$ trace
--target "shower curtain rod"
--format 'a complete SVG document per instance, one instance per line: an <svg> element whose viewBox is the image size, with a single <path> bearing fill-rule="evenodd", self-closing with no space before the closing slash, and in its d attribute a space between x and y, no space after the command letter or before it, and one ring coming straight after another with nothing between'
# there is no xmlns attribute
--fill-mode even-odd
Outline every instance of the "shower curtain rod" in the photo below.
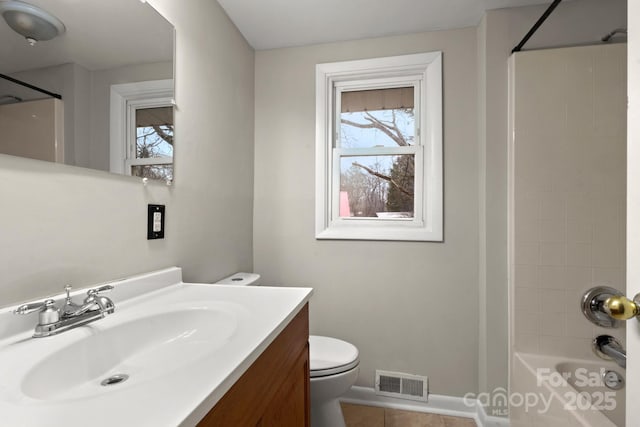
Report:
<svg viewBox="0 0 640 427"><path fill-rule="evenodd" d="M549 16L562 0L554 0L553 2L523 38L519 44L515 47L513 49L511 52L512 53L521 51L522 48L526 43L534 34L542 24Z"/></svg>
<svg viewBox="0 0 640 427"><path fill-rule="evenodd" d="M38 87L22 81L3 74L0 74L0 78L1 78L5 79L14 83L28 88L45 94L55 98L58 99L62 100L62 96L56 93L54 93Z"/></svg>

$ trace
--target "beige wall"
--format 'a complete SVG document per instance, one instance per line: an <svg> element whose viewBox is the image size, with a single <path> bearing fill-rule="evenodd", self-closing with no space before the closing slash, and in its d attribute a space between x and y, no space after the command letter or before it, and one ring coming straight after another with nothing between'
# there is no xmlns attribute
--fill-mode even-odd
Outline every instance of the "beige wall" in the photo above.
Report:
<svg viewBox="0 0 640 427"><path fill-rule="evenodd" d="M78 287L171 265L183 266L185 279L192 281L215 280L235 271L252 269L253 105L254 53L215 1L199 0L179 4L169 0L153 0L153 4L176 26L177 43L176 54L176 138L180 146L175 156L176 181L172 187L154 184L145 187L136 179L61 165L0 155L0 191L2 207L0 211L0 306L61 291L68 284ZM146 203L165 203L167 207L166 239L146 241Z"/></svg>
<svg viewBox="0 0 640 427"><path fill-rule="evenodd" d="M256 52L256 97L254 243L254 268L264 276L264 283L313 286L316 290L311 303L311 332L339 337L354 343L360 350L361 372L358 384L372 387L375 369L393 370L430 376L430 390L436 394L459 395L476 390L478 342L477 324L478 216L476 121L476 39L475 28ZM445 243L351 241L316 241L314 237L315 67L317 63L443 50L444 101Z"/></svg>

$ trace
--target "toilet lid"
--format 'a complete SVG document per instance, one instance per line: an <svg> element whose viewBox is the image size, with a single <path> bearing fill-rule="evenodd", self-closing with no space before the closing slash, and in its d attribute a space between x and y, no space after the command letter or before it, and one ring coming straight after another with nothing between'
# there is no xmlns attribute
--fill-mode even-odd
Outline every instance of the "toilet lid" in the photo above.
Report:
<svg viewBox="0 0 640 427"><path fill-rule="evenodd" d="M309 338L310 368L311 377L317 377L338 374L352 369L358 365L359 361L359 356L358 349L353 345L349 343L335 338L311 335Z"/></svg>

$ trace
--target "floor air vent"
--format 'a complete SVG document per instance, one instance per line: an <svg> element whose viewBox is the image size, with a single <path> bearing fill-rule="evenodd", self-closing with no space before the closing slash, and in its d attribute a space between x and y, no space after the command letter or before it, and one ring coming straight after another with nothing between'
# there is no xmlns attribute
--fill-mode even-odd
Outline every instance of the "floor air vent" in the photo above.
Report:
<svg viewBox="0 0 640 427"><path fill-rule="evenodd" d="M428 398L428 378L423 376L419 376L402 373L376 370L375 389L376 394L384 396L421 401L427 402Z"/></svg>

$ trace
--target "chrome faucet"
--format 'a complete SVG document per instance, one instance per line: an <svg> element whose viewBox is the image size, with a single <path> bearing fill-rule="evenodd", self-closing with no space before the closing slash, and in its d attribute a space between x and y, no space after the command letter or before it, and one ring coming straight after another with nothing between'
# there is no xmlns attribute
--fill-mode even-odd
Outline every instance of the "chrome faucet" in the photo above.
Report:
<svg viewBox="0 0 640 427"><path fill-rule="evenodd" d="M62 308L57 308L53 299L48 299L43 302L30 303L19 306L13 313L23 315L35 312L39 312L39 321L35 328L33 337L44 337L54 335L89 323L111 314L115 311L115 306L112 300L100 294L113 289L111 284L88 290L87 295L82 304L75 303L70 296L71 287L67 286L65 289L67 295L64 304Z"/></svg>
<svg viewBox="0 0 640 427"><path fill-rule="evenodd" d="M614 337L607 335L600 335L593 340L593 351L601 358L608 360L613 360L621 367L626 369L626 351L620 342Z"/></svg>

